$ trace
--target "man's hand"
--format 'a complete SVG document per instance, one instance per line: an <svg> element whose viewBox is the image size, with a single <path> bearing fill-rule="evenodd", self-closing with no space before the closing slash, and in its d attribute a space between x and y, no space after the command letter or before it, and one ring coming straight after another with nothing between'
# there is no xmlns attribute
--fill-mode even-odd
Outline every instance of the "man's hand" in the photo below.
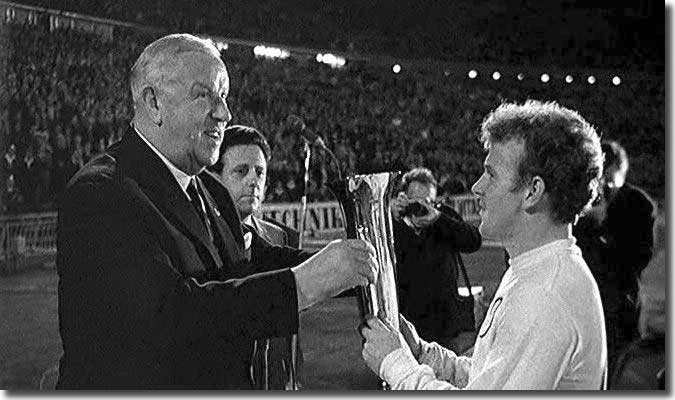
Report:
<svg viewBox="0 0 675 400"><path fill-rule="evenodd" d="M410 204L410 202L405 192L400 192L396 198L393 198L390 204L390 208L393 218L397 221L401 219L401 214L406 207Z"/></svg>
<svg viewBox="0 0 675 400"><path fill-rule="evenodd" d="M422 350L422 341L417 332L415 328L408 320L403 317L403 315L399 314L399 325L401 334L405 340L413 355L418 361Z"/></svg>
<svg viewBox="0 0 675 400"><path fill-rule="evenodd" d="M367 320L365 324L361 327L360 333L365 340L362 352L362 356L370 369L376 374L380 375L380 366L387 355L396 350L401 348L409 350L409 348L400 332L398 331L387 322L378 318L372 317Z"/></svg>
<svg viewBox="0 0 675 400"><path fill-rule="evenodd" d="M370 243L359 239L348 239L346 240L335 240L301 264L291 269L295 276L298 298L298 309L302 310L316 303L338 294L346 289L374 282L377 276L378 268L375 249Z"/></svg>
<svg viewBox="0 0 675 400"><path fill-rule="evenodd" d="M434 207L428 200L415 200L427 209L427 213L422 216L416 216L414 215L410 216L410 221L413 228L419 229L423 229L431 225L437 221L441 214L439 210Z"/></svg>

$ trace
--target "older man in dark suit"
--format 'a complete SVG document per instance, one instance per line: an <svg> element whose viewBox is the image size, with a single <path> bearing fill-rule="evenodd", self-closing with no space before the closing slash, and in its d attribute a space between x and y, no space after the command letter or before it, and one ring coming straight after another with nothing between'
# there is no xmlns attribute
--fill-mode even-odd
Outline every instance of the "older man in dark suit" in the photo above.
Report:
<svg viewBox="0 0 675 400"><path fill-rule="evenodd" d="M216 161L224 130L231 117L226 101L229 90L228 73L217 49L208 41L186 34L165 36L147 46L131 70L130 80L135 113L132 124L122 140L82 168L68 184L60 204L58 232L59 318L63 348L58 389L236 389L253 387L248 367L255 338L286 336L298 331L298 311L352 286L372 281L376 273L373 247L362 241L335 241L298 266L286 252L274 259L279 270L249 276L254 260L247 262L239 217L232 201L217 204L197 174ZM260 252L265 255L275 252L273 246Z"/></svg>

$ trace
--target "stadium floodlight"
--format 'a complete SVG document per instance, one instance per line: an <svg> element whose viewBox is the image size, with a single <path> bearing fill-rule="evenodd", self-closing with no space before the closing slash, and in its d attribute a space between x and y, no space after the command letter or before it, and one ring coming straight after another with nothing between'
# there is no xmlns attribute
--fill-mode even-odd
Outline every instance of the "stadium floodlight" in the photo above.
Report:
<svg viewBox="0 0 675 400"><path fill-rule="evenodd" d="M612 83L616 86L617 86L621 84L621 80L620 77L616 76L614 76L612 80Z"/></svg>
<svg viewBox="0 0 675 400"><path fill-rule="evenodd" d="M548 74L544 73L543 75L542 73L540 80L541 78L541 82L546 83L550 80L550 76Z"/></svg>
<svg viewBox="0 0 675 400"><path fill-rule="evenodd" d="M401 70L401 66L399 64L395 64L392 68L392 71L396 74L398 74Z"/></svg>
<svg viewBox="0 0 675 400"><path fill-rule="evenodd" d="M567 75L565 78L565 82L568 83L572 83L573 81L573 77L571 75Z"/></svg>
<svg viewBox="0 0 675 400"><path fill-rule="evenodd" d="M590 75L587 80L590 85L591 83L591 85L595 83L596 82L596 78L592 75Z"/></svg>
<svg viewBox="0 0 675 400"><path fill-rule="evenodd" d="M468 76L471 80L472 79L476 78L478 74L476 70L471 70L468 72Z"/></svg>
<svg viewBox="0 0 675 400"><path fill-rule="evenodd" d="M517 78L520 82L521 81L524 79L524 75L523 73L519 73L517 76Z"/></svg>
<svg viewBox="0 0 675 400"><path fill-rule="evenodd" d="M271 47L267 47L262 45L254 46L253 52L257 57L278 58L284 59L289 57L290 53L287 51L279 48Z"/></svg>
<svg viewBox="0 0 675 400"><path fill-rule="evenodd" d="M323 54L319 53L316 57L317 62L320 62L329 65L334 68L341 67L345 65L346 61L343 57L337 56L330 53Z"/></svg>
<svg viewBox="0 0 675 400"><path fill-rule="evenodd" d="M501 76L500 72L499 71L495 71L492 75L493 79L495 80L499 80Z"/></svg>

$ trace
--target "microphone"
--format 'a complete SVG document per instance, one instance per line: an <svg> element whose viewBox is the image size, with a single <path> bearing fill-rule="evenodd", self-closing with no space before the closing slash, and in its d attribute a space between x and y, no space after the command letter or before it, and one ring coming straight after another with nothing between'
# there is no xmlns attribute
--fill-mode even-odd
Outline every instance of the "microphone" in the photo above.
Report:
<svg viewBox="0 0 675 400"><path fill-rule="evenodd" d="M329 155L332 162L333 162L338 175L338 179L342 180L342 174L339 162L334 154L325 144L322 138L311 130L307 128L303 119L295 114L291 114L287 117L286 122L287 130L292 134L298 135L310 145L319 147Z"/></svg>
<svg viewBox="0 0 675 400"><path fill-rule="evenodd" d="M303 119L296 115L292 114L287 117L286 122L287 128L289 132L293 134L298 135L311 145L316 146L322 149L327 150L324 142L322 138L311 130L307 128L305 123Z"/></svg>

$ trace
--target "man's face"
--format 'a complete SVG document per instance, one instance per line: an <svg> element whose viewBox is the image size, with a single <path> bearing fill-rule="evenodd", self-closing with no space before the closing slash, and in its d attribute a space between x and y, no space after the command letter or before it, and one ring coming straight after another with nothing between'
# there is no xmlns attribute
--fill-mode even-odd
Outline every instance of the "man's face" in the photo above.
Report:
<svg viewBox="0 0 675 400"><path fill-rule="evenodd" d="M432 184L428 183L424 183L413 181L408 186L406 193L407 197L412 201L425 202L433 203L436 199L436 194L437 190Z"/></svg>
<svg viewBox="0 0 675 400"><path fill-rule="evenodd" d="M523 143L514 139L504 143L492 143L484 164L484 172L473 186L471 191L479 198L481 222L479 230L483 237L495 240L505 241L513 236L521 217L522 211L522 190L513 191L517 181L517 169L520 158L523 152Z"/></svg>
<svg viewBox="0 0 675 400"><path fill-rule="evenodd" d="M267 162L261 149L256 145L238 145L227 148L222 157L222 161L224 166L220 176L221 179L230 192L234 199L241 217L244 218L256 212L259 208L264 198L267 167Z"/></svg>
<svg viewBox="0 0 675 400"><path fill-rule="evenodd" d="M229 92L229 78L223 62L215 56L201 52L189 52L180 55L172 72L172 77L158 91L158 104L160 108L164 133L167 137L163 139L163 151L176 166L188 174L198 174L204 167L212 165L218 160L219 147L223 139L223 131L232 117L226 103L226 98Z"/></svg>

